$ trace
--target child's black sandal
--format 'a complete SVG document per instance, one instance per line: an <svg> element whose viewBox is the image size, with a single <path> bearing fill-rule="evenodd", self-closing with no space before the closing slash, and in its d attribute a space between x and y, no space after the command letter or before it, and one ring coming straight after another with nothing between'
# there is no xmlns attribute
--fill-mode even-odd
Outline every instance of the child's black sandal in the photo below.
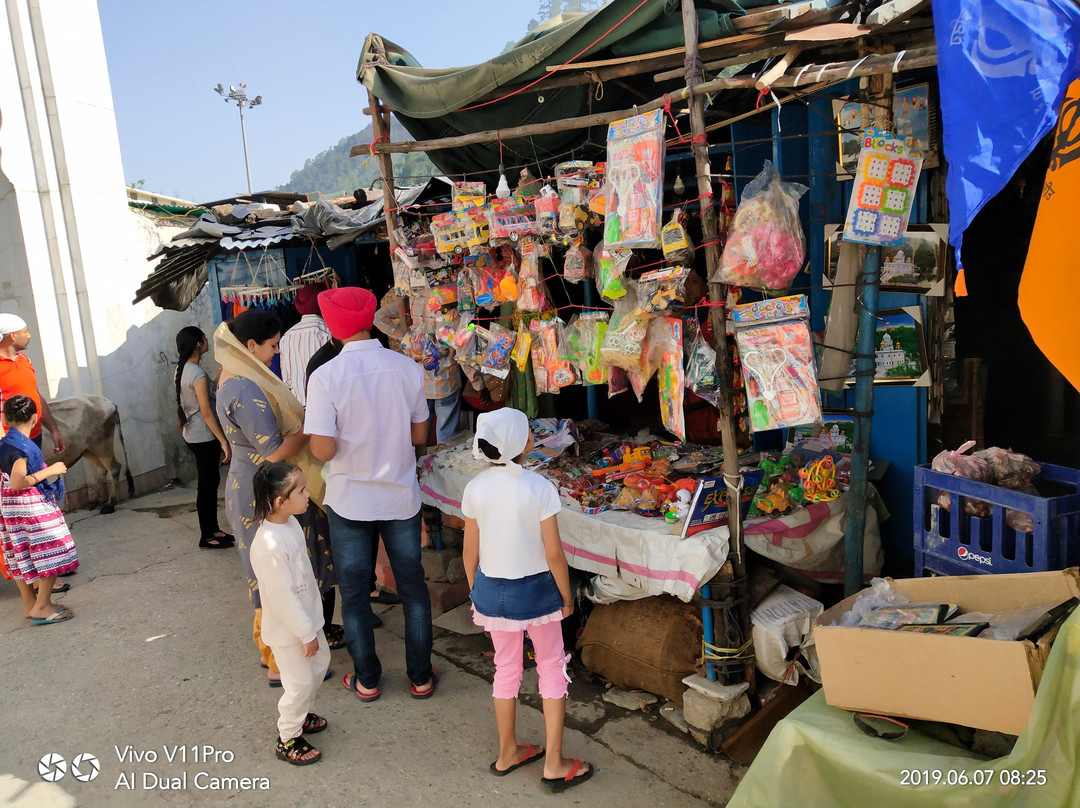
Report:
<svg viewBox="0 0 1080 808"><path fill-rule="evenodd" d="M326 719L314 713L308 713L305 721L302 727L302 732L310 734L315 734L323 731L328 728L328 723Z"/></svg>
<svg viewBox="0 0 1080 808"><path fill-rule="evenodd" d="M306 759L302 757L312 751L319 752L301 735L284 742L279 738L277 742L276 751L277 757L293 765L302 766L312 764L321 760L321 752L312 758Z"/></svg>

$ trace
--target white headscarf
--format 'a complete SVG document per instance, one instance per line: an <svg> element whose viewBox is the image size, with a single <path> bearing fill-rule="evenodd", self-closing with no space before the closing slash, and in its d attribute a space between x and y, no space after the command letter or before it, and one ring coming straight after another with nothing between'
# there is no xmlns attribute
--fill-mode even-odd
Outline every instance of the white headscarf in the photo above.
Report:
<svg viewBox="0 0 1080 808"><path fill-rule="evenodd" d="M520 473L521 467L513 462L524 450L528 442L530 431L528 417L521 411L508 407L479 415L477 422L477 427L473 445L473 456L478 459L506 465L508 469ZM478 444L478 439L483 439L495 447L499 452L499 458L493 460L483 453Z"/></svg>
<svg viewBox="0 0 1080 808"><path fill-rule="evenodd" d="M20 316L10 313L0 313L0 339L11 333L17 332L27 328L27 324Z"/></svg>

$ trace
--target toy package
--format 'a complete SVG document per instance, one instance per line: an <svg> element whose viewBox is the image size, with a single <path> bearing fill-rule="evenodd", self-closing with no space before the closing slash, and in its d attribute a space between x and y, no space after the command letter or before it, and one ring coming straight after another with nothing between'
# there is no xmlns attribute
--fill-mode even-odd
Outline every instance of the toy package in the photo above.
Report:
<svg viewBox="0 0 1080 808"><path fill-rule="evenodd" d="M517 253L508 248L498 247L480 271L479 279L476 284L476 304L483 308L492 308L501 303L517 300L519 293L517 270L518 262Z"/></svg>
<svg viewBox="0 0 1080 808"><path fill-rule="evenodd" d="M765 300L734 307L734 322L736 342L741 360L749 407L751 432L821 422L820 395L816 375L813 346L808 325L809 312L806 297L799 295Z"/></svg>
<svg viewBox="0 0 1080 808"><path fill-rule="evenodd" d="M608 369L600 364L600 348L607 330L609 314L605 311L593 311L575 315L566 328L566 339L569 352L568 357L576 364L582 379L582 383L588 385L605 384L608 380Z"/></svg>
<svg viewBox="0 0 1080 808"><path fill-rule="evenodd" d="M624 274L633 253L628 249L611 249L602 241L593 252L595 270L596 286L602 298L610 302L618 300L626 294L626 287L623 281Z"/></svg>
<svg viewBox="0 0 1080 808"><path fill-rule="evenodd" d="M695 247L685 228L686 217L682 208L675 208L669 223L664 226L661 232L661 240L663 253L666 260L679 265L688 267L693 265Z"/></svg>
<svg viewBox="0 0 1080 808"><path fill-rule="evenodd" d="M897 137L886 131L870 129L864 135L843 234L844 240L874 245L893 246L903 244L922 164L922 154L903 137Z"/></svg>
<svg viewBox="0 0 1080 808"><path fill-rule="evenodd" d="M497 323L493 323L490 330L493 337L482 362L482 372L502 378L506 378L509 373L511 354L516 341L516 333Z"/></svg>
<svg viewBox="0 0 1080 808"><path fill-rule="evenodd" d="M579 237L566 252L564 258L563 278L572 283L578 283L582 280L591 277L592 254L583 244Z"/></svg>
<svg viewBox="0 0 1080 808"><path fill-rule="evenodd" d="M522 246L521 257L521 265L518 280L517 310L521 312L541 312L549 309L549 299L540 268L540 248L534 243L527 243Z"/></svg>
<svg viewBox="0 0 1080 808"><path fill-rule="evenodd" d="M516 244L523 236L539 234L540 230L534 206L518 198L494 199L490 205L489 222L489 235L492 240L504 239Z"/></svg>
<svg viewBox="0 0 1080 808"><path fill-rule="evenodd" d="M638 280L637 295L638 302L636 311L640 316L647 317L672 314L675 309L681 311L685 295L685 280L689 270L684 267L671 267L643 273Z"/></svg>
<svg viewBox="0 0 1080 808"><path fill-rule="evenodd" d="M807 190L806 186L782 181L771 161L766 160L762 171L747 185L735 214L717 272L710 280L731 285L779 290L787 288L803 266L806 244L798 209L799 199Z"/></svg>
<svg viewBox="0 0 1080 808"><path fill-rule="evenodd" d="M484 205L487 193L485 184L481 182L460 181L453 184L452 199L452 211L461 211L475 207L480 207Z"/></svg>
<svg viewBox="0 0 1080 808"><path fill-rule="evenodd" d="M674 317L657 317L650 322L649 352L651 356L656 357L656 370L658 377L660 408L664 427L681 441L686 439L684 412L684 382L682 336L682 320Z"/></svg>
<svg viewBox="0 0 1080 808"><path fill-rule="evenodd" d="M572 363L563 357L563 350L560 340L563 323L557 318L546 320L534 319L529 325L533 336L532 343L532 358L538 393L558 393L560 388L575 383L577 379Z"/></svg>
<svg viewBox="0 0 1080 808"><path fill-rule="evenodd" d="M661 248L661 229L665 119L663 109L652 112L613 122L609 127L607 149L607 182L605 188L605 216L604 239L608 247Z"/></svg>
<svg viewBox="0 0 1080 808"><path fill-rule="evenodd" d="M642 359L643 347L647 337L649 320L636 314L635 295L629 294L616 302L608 328L601 343L600 362L607 367L620 367L629 372L639 373L643 371Z"/></svg>
<svg viewBox="0 0 1080 808"><path fill-rule="evenodd" d="M512 350L511 357L520 372L524 372L526 368L530 354L532 336L525 322L524 318L519 318L518 323L517 335L513 351Z"/></svg>
<svg viewBox="0 0 1080 808"><path fill-rule="evenodd" d="M384 303L376 312L374 316L373 325L392 339L401 340L406 334L408 330L407 319L407 312L404 304L405 300L401 297L394 296L391 300L384 298Z"/></svg>
<svg viewBox="0 0 1080 808"><path fill-rule="evenodd" d="M475 298L476 294L476 281L474 270L467 266L461 268L456 278L458 306L459 312L468 312L475 311L477 307Z"/></svg>
<svg viewBox="0 0 1080 808"><path fill-rule="evenodd" d="M401 297L408 297L411 292L411 282L413 273L419 269L419 264L401 247L395 247L391 255L391 260L394 279L394 291Z"/></svg>
<svg viewBox="0 0 1080 808"><path fill-rule="evenodd" d="M466 226L467 219L462 212L450 211L445 213L437 214L432 218L431 231L434 237L437 254L460 254L464 251L466 243Z"/></svg>
<svg viewBox="0 0 1080 808"><path fill-rule="evenodd" d="M685 352L687 357L686 376L686 385L693 393L714 406L718 406L721 395L720 379L716 367L716 351L705 338L696 320L688 317L684 323L684 333L687 346Z"/></svg>
<svg viewBox="0 0 1080 808"><path fill-rule="evenodd" d="M536 214L538 230L542 234L551 234L557 231L560 212L560 198L554 189L548 185L544 185L534 202L534 209Z"/></svg>
<svg viewBox="0 0 1080 808"><path fill-rule="evenodd" d="M558 229L564 232L573 233L582 231L588 226L600 223L600 218L590 206L590 200L603 185L603 175L597 172L592 161L575 160L557 164L554 169L560 201L558 224Z"/></svg>

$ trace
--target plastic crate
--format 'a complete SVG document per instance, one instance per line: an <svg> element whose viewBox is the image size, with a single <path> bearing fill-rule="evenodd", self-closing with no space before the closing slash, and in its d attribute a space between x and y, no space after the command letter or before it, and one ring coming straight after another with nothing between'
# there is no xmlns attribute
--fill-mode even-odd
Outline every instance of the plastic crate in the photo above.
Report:
<svg viewBox="0 0 1080 808"><path fill-rule="evenodd" d="M1080 470L1041 463L1042 472L1035 479L1035 486L1042 492L1065 492L1055 496L1030 495L934 471L926 464L915 466L914 487L914 551L915 575L921 578L924 574L965 575L975 573L1015 573L1064 569L1080 562ZM1007 509L1031 514L1035 529L1030 533L1015 530L1006 523ZM991 516L982 518L963 513L962 496L991 504ZM939 491L949 493L951 507L947 510L937 504Z"/></svg>

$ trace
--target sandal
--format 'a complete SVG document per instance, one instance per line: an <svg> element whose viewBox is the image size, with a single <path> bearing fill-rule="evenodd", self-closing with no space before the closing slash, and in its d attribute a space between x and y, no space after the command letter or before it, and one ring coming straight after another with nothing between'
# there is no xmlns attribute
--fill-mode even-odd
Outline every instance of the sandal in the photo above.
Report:
<svg viewBox="0 0 1080 808"><path fill-rule="evenodd" d="M227 542L223 539L211 537L200 539L199 546L201 548L214 549L223 549L230 548L234 546L233 542Z"/></svg>
<svg viewBox="0 0 1080 808"><path fill-rule="evenodd" d="M305 721L301 728L304 733L315 734L323 731L328 728L328 723L326 719L313 713L308 713Z"/></svg>
<svg viewBox="0 0 1080 808"><path fill-rule="evenodd" d="M381 694L380 688L375 687L374 693L368 694L361 693L358 687L358 681L355 673L351 672L344 675L342 679L342 683L346 688L351 690L360 700L366 703L374 702L380 698Z"/></svg>
<svg viewBox="0 0 1080 808"><path fill-rule="evenodd" d="M307 742L303 735L301 735L284 742L279 738L276 745L276 754L278 758L293 765L302 766L315 763L321 761L321 753ZM313 751L317 753L315 757L305 759L303 756Z"/></svg>
<svg viewBox="0 0 1080 808"><path fill-rule="evenodd" d="M572 758L572 765L568 773L563 778L550 778L542 777L540 781L542 786L549 791L557 793L564 791L570 787L584 782L591 778L595 770L591 763L584 763L590 767L585 771L580 772L583 761Z"/></svg>
<svg viewBox="0 0 1080 808"><path fill-rule="evenodd" d="M543 759L545 755L545 749L541 746L531 745L518 745L518 749L524 749L526 754L516 763L504 770L497 769L497 760L491 763L489 768L492 774L500 777L505 776L517 769L534 762Z"/></svg>
<svg viewBox="0 0 1080 808"><path fill-rule="evenodd" d="M332 623L325 627L324 633L330 650L337 650L346 646L345 633L342 625Z"/></svg>
<svg viewBox="0 0 1080 808"><path fill-rule="evenodd" d="M431 671L430 688L425 691L419 691L416 684L411 684L411 696L415 699L427 699L434 695L437 686L440 678L439 672L437 668L432 667Z"/></svg>

